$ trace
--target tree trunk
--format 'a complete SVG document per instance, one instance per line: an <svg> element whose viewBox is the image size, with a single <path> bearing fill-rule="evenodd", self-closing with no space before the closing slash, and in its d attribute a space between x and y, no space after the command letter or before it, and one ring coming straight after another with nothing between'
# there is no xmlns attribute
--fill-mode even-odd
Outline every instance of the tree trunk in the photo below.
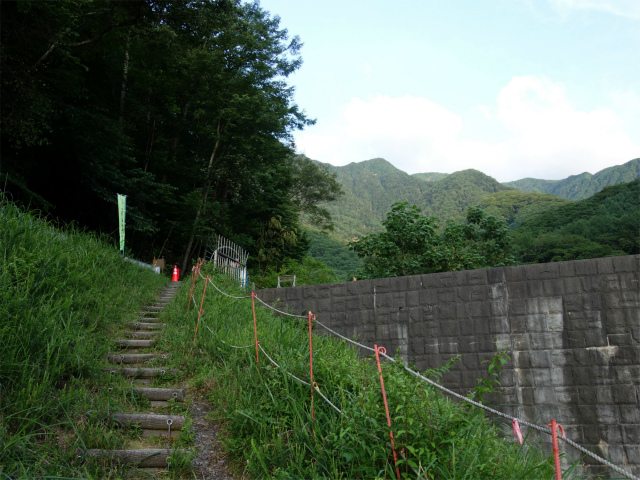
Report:
<svg viewBox="0 0 640 480"><path fill-rule="evenodd" d="M199 219L205 208L208 195L211 185L211 173L215 157L220 144L221 119L220 121L219 119L217 127L217 138L208 164L205 182L205 185L202 192L201 202L198 207L195 217L192 229L181 267L183 272L186 272L187 264L191 254L194 240Z"/></svg>
<svg viewBox="0 0 640 480"><path fill-rule="evenodd" d="M179 140L179 134L182 129L178 129L172 141L169 152L168 159L166 159L170 162L172 161L176 153ZM183 125L186 121L186 120L190 103L191 102L187 101L183 109L182 119Z"/></svg>
<svg viewBox="0 0 640 480"><path fill-rule="evenodd" d="M127 36L127 40L125 52L125 57L123 67L123 72L120 96L119 113L119 122L121 129L124 124L124 108L126 95L127 81L128 77L129 59L129 52L131 35L131 31L130 29ZM115 165L118 169L120 166L120 155L122 140L121 136L118 141L117 153L115 163Z"/></svg>

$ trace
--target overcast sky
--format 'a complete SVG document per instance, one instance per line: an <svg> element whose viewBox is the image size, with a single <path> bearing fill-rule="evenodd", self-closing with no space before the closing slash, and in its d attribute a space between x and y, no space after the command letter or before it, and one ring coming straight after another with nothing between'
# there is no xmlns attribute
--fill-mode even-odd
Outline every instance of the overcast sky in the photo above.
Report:
<svg viewBox="0 0 640 480"><path fill-rule="evenodd" d="M558 179L586 171L593 172L640 157L640 0L393 0L261 0L262 8L281 18L281 26L302 39L303 66L288 82L296 88L295 101L317 124L296 134L297 150L314 159L339 166L381 156L405 172L453 172L473 167L503 182L527 177Z"/></svg>

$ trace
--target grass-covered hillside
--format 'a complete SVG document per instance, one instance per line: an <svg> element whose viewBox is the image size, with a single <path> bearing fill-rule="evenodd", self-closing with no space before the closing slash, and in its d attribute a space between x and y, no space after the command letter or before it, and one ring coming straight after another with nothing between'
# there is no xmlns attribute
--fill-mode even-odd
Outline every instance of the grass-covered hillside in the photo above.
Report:
<svg viewBox="0 0 640 480"><path fill-rule="evenodd" d="M109 411L109 400L101 390L90 388L90 381L97 376L110 343L107 337L116 322L134 318L135 312L142 304L151 300L167 280L146 269L124 261L116 249L95 236L72 228L61 229L31 213L25 213L14 205L0 199L0 478L14 479L39 478L106 478L77 460L77 452L87 445L103 444L115 435L88 421L92 412L102 415Z"/></svg>
<svg viewBox="0 0 640 480"><path fill-rule="evenodd" d="M141 474L120 466L88 461L81 456L85 448L122 448L126 431L112 427L111 414L132 408L137 400L107 394L100 371L114 334L124 321L133 319L140 306L151 301L166 279L123 260L115 249L94 236L69 228L61 229L4 201L0 206L0 345L0 478L139 479ZM314 378L322 394L344 413L339 413L315 391L312 414L309 388L288 375L309 381L309 334L305 318L275 317L272 311L258 305L256 322L261 351L257 367L251 298L227 298L208 286L199 325L196 307L187 312L190 282L186 280L175 300L161 315L168 325L157 347L172 354L166 361L184 372L183 382L192 394L201 393L213 403L215 415L223 427L224 447L241 478L394 478L395 473L375 363L359 357L353 348L331 337L318 334L320 326L313 326ZM551 477L553 467L547 450L541 452L527 442L521 447L472 407L452 401L391 363L383 362L385 384L393 419L399 471L403 478L414 478L418 474L440 479L475 478L534 479ZM248 294L209 270L218 286L238 297ZM159 478L193 478L188 468L155 474ZM199 278L193 294L201 299L205 282ZM262 349L280 366L272 364ZM439 372L425 373L435 379Z"/></svg>
<svg viewBox="0 0 640 480"><path fill-rule="evenodd" d="M390 479L396 477L378 371L373 357L361 358L350 344L331 336L316 323L313 327L313 379L321 392L314 391L312 404L310 386L302 383L310 380L308 318L276 316L256 300L256 335L250 295L205 267L204 275L210 274L217 287L238 298L228 298L208 284L195 345L194 336L198 319L198 308L192 308L186 316L191 282L183 282L179 296L183 301L174 302L167 313L172 320L160 348L173 352L174 366L192 374L191 385L209 398L224 429L224 444L241 478L310 479ZM398 468L402 478L457 479L529 479L552 478L553 466L549 449L539 450L531 445L539 443L535 434L522 447L473 406L449 400L433 387L408 374L400 365L382 361L382 367L398 456ZM205 283L199 276L193 294L200 304ZM436 381L442 371L431 371L424 373ZM255 334L261 348L256 357Z"/></svg>

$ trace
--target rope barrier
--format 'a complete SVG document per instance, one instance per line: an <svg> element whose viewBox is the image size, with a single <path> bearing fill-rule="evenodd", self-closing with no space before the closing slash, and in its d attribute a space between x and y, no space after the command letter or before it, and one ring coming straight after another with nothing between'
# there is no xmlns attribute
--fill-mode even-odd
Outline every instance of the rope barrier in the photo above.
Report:
<svg viewBox="0 0 640 480"><path fill-rule="evenodd" d="M523 425L533 429L553 436L552 429L522 420L482 404L455 392L427 378L403 364L404 370L423 381L440 390L458 399L513 422L515 432L515 426ZM620 474L632 480L640 480L640 478L613 464L607 460L599 456L577 443L566 437L564 433L559 439L581 452ZM395 359L387 355L385 351L380 351L375 344L373 348L357 342L342 335L328 327L314 317L315 322L334 335L358 347L377 353L393 363L398 363ZM206 280L219 292L227 297L237 299L245 299L249 298L256 299L266 307L283 315L298 318L307 318L307 316L289 314L270 305L258 297L252 290L252 296L232 296L219 289L207 275ZM313 400L313 389L333 408L340 414L348 418L350 418L326 398L320 391L315 383L309 384L283 369L286 374L307 386L311 386ZM257 328L256 331L256 345L277 368L281 368L265 351L257 340ZM231 346L235 348L250 348L254 345L242 347ZM393 448L393 437L390 429L391 438ZM199 271L197 271L201 278L205 279ZM394 460L397 462L394 449ZM557 425L553 419L552 425ZM309 311L309 320L312 314ZM214 333L207 327L212 334Z"/></svg>
<svg viewBox="0 0 640 480"><path fill-rule="evenodd" d="M340 334L331 329L320 322L320 321L316 320L316 323L335 335L357 346L365 349L371 351L375 352L375 349L359 343Z"/></svg>
<svg viewBox="0 0 640 480"><path fill-rule="evenodd" d="M255 298L265 306L281 314L293 317L306 319L308 317L305 315L296 315L285 312L274 307L268 304L261 299L260 299L256 293Z"/></svg>

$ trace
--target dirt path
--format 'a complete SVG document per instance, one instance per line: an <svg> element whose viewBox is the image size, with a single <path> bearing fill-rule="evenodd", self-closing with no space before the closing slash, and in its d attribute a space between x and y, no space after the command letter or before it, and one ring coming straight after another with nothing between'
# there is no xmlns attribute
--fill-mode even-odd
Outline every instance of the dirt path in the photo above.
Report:
<svg viewBox="0 0 640 480"><path fill-rule="evenodd" d="M222 453L218 439L218 427L215 422L206 419L207 414L213 410L208 402L202 398L195 398L190 407L192 420L193 418L192 430L194 434L194 443L197 450L197 457L191 462L194 468L194 472L198 480L235 480L229 471L227 462L225 457Z"/></svg>

